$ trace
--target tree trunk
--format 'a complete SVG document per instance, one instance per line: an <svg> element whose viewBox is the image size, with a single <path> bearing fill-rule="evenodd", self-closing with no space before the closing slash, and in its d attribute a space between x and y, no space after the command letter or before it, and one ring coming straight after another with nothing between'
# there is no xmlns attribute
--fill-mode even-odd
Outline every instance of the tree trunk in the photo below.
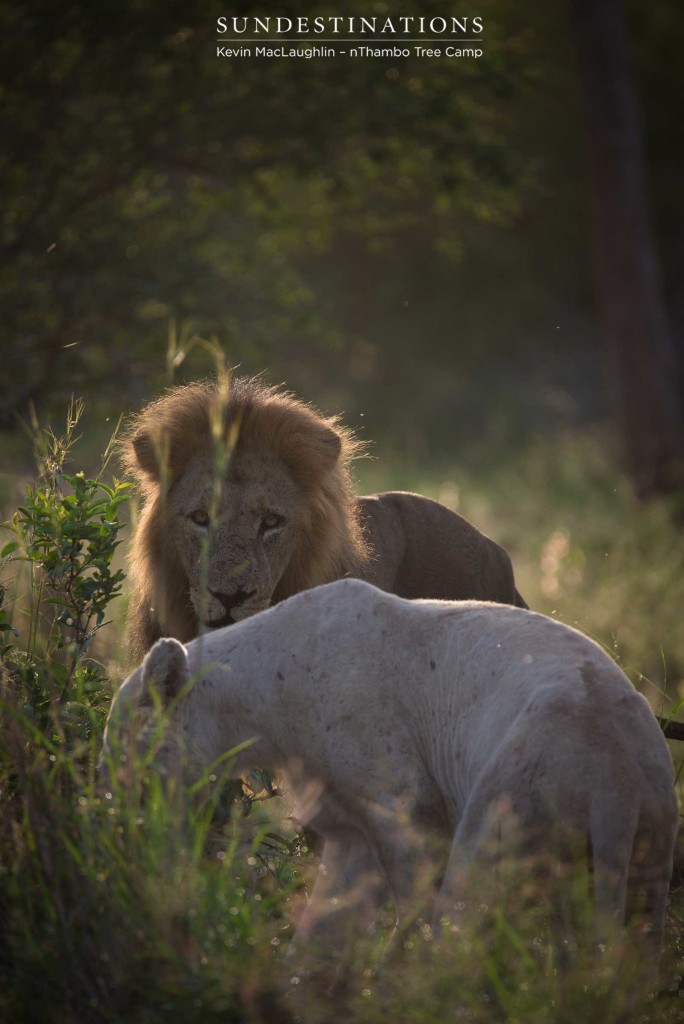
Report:
<svg viewBox="0 0 684 1024"><path fill-rule="evenodd" d="M622 0L571 0L577 38L580 73L587 129L594 226L597 246L598 294L616 417L635 489L642 498L671 490L684 482L684 420L678 380L673 332L664 300L649 207L638 103L629 63L627 22Z"/></svg>

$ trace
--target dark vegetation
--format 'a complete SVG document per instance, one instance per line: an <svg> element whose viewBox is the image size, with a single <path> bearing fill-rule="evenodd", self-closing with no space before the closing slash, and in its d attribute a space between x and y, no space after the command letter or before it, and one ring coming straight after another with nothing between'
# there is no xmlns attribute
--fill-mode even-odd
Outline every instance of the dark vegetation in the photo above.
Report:
<svg viewBox="0 0 684 1024"><path fill-rule="evenodd" d="M53 417L74 392L92 399L105 416L139 404L167 380L159 371L170 330L181 346L195 334L219 339L231 360L290 385L357 421L362 412L371 438L395 441L400 453L453 455L468 441L566 429L612 417L621 458L641 493L668 489L677 483L681 385L681 173L684 151L679 105L682 24L669 0L626 4L626 31L621 30L621 0L547 5L523 13L511 0L482 0L487 58L475 60L222 60L215 57L215 18L226 13L220 5L42 3L2 4L1 63L4 141L0 177L4 199L0 227L4 392L0 399L2 425L13 428L32 400ZM600 258L596 306L589 195L599 213L611 197L609 223L594 218ZM670 476L644 474L644 460L655 465L666 447ZM422 15L443 14L434 0L424 0ZM172 373L183 380L189 369L177 358ZM640 300L650 322L630 312ZM243 3L234 14L261 13ZM348 14L369 13L353 3Z"/></svg>

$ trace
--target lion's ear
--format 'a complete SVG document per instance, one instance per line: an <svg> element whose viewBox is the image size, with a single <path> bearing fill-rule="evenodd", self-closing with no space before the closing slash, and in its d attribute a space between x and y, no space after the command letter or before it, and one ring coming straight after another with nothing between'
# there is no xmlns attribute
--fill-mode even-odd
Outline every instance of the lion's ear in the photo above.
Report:
<svg viewBox="0 0 684 1024"><path fill-rule="evenodd" d="M131 444L137 461L140 468L154 480L159 480L161 475L160 468L159 445L146 429L140 429L135 433L131 439Z"/></svg>
<svg viewBox="0 0 684 1024"><path fill-rule="evenodd" d="M316 431L315 440L316 455L318 456L322 468L330 468L339 458L342 447L342 443L340 435L333 429L325 425L320 425Z"/></svg>
<svg viewBox="0 0 684 1024"><path fill-rule="evenodd" d="M325 424L312 419L304 425L297 423L294 429L283 430L279 439L279 453L294 472L296 477L306 486L310 484L316 487L322 475L332 470L340 456L342 448L342 440L337 431Z"/></svg>
<svg viewBox="0 0 684 1024"><path fill-rule="evenodd" d="M324 432L325 434L325 445L334 461L338 459L341 453L342 443L340 435L332 428L326 427Z"/></svg>
<svg viewBox="0 0 684 1024"><path fill-rule="evenodd" d="M140 702L141 706L154 704L151 689L155 688L163 704L168 704L178 695L188 680L190 674L186 647L174 638L162 638L156 642L145 657L142 667L142 690Z"/></svg>
<svg viewBox="0 0 684 1024"><path fill-rule="evenodd" d="M328 425L318 422L309 422L305 430L298 429L280 439L280 453L299 481L305 487L318 488L322 476L332 471L341 454L342 442L340 435Z"/></svg>

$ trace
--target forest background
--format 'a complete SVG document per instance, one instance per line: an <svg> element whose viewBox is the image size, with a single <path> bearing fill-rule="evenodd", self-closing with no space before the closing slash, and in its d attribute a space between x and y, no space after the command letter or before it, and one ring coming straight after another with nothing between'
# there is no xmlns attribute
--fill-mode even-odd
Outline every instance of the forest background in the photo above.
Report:
<svg viewBox="0 0 684 1024"><path fill-rule="evenodd" d="M560 2L522 8L509 0L481 0L485 56L476 59L217 59L215 21L227 13L220 3L140 3L4 3L2 36L3 120L0 299L3 309L0 417L5 455L0 500L9 509L23 486L31 448L19 421L61 422L70 394L86 399L86 460L103 449L120 414L138 408L167 385L213 372L214 358L192 338L215 339L229 364L287 385L327 412L339 412L367 440L377 461L359 464L360 486L420 488L452 504L511 549L527 600L627 649L641 672L676 691L684 660L672 609L680 605L680 546L684 307L682 174L684 163L682 24L674 3ZM387 5L351 3L344 15L387 15ZM289 15L330 13L326 4L292 4ZM439 4L425 0L419 10L427 18L445 14ZM264 15L255 5L237 4L230 15ZM417 13L400 3L394 15Z"/></svg>

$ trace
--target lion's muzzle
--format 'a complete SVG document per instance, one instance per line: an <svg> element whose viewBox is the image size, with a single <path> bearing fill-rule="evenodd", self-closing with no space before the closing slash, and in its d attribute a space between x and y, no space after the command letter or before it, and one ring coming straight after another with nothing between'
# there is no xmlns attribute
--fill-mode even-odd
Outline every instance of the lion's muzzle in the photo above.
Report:
<svg viewBox="0 0 684 1024"><path fill-rule="evenodd" d="M211 595L224 607L225 614L218 619L206 621L205 625L209 628L214 629L220 628L232 624L237 620L233 615L233 611L237 609L256 594L256 590L247 591L242 588L238 588L234 594L229 595L219 591L210 590Z"/></svg>

